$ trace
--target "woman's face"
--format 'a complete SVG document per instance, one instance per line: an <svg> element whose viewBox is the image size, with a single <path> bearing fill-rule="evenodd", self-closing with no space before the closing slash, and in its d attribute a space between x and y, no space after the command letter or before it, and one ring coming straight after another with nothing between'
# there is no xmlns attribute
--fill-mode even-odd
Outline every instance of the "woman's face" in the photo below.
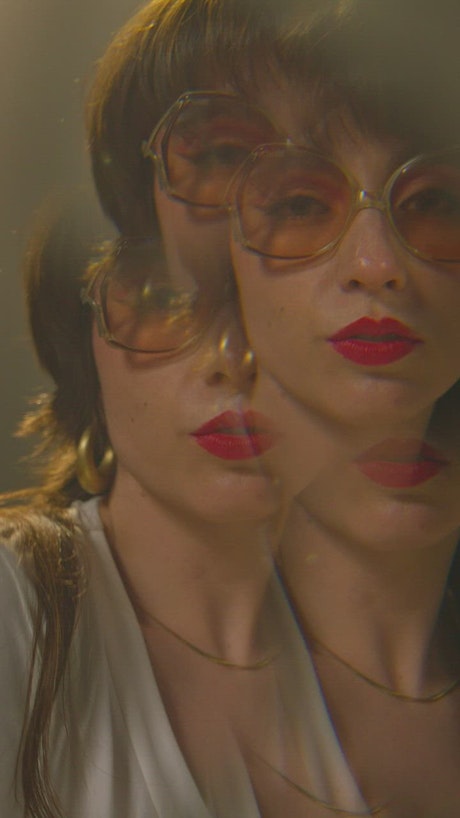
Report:
<svg viewBox="0 0 460 818"><path fill-rule="evenodd" d="M209 519L263 518L277 510L278 489L263 467L263 453L272 445L271 424L261 413L249 412L255 373L253 365L245 361L246 345L234 301L224 304L198 343L188 350L163 360L154 355L129 352L108 346L95 331L93 344L109 436L117 458L116 485L129 483L165 505ZM179 293L179 309L173 321L183 326L182 292L191 305L197 291L208 301L221 302L232 277L228 217L225 210L196 206L187 202L187 175L214 162L214 153L225 153L224 172L232 174L228 167L250 139L256 138L243 111L239 130L229 138L221 131L228 119L218 111L208 128L211 145L207 150L198 120L202 115L201 105L185 109L170 137L177 150L178 171L171 174L180 188L178 198L170 194L161 172L157 174L158 162L153 163L155 205L160 231L162 260L158 270L159 279ZM148 336L154 323L149 312L132 316L132 302L155 298L155 285L136 265L136 279L147 282L136 297L131 296L132 281L128 267L126 282L123 270L110 292L114 301L114 326L128 336L144 341L144 325ZM170 154L163 142L156 155ZM171 333L171 321L164 332ZM205 103L204 122L208 121Z"/></svg>
<svg viewBox="0 0 460 818"><path fill-rule="evenodd" d="M262 368L294 398L319 417L357 427L381 425L427 413L434 402L460 377L460 263L427 262L410 254L394 234L384 213L375 207L358 211L336 248L309 261L275 261L246 250L233 236L232 253L246 331ZM361 189L379 193L394 170L410 157L402 144L365 135L352 126L337 125L329 155L359 182ZM283 134L299 145L309 144L305 126L307 102L300 95L273 88L258 101ZM264 190L270 191L270 178L263 180Z"/></svg>
<svg viewBox="0 0 460 818"><path fill-rule="evenodd" d="M247 358L244 338L232 306L228 305L222 308L198 344L192 349L165 360L159 360L154 355L130 352L109 346L94 330L93 345L108 433L117 459L116 486L122 491L139 492L166 508L208 521L262 519L276 511L278 500L276 487L264 471L261 453L272 445L269 423L261 414L249 414L249 401L254 378L254 368Z"/></svg>

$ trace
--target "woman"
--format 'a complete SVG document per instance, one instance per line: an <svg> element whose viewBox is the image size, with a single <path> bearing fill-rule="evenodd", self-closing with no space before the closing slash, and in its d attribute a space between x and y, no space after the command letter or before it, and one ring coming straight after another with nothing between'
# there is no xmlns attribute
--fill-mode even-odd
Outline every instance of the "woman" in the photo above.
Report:
<svg viewBox="0 0 460 818"><path fill-rule="evenodd" d="M339 739L368 803L386 805L382 814L397 818L410 814L449 816L459 811L458 781L460 704L459 693L460 675L457 546L460 530L458 506L460 463L455 429L448 435L445 424L442 438L430 432L392 433L351 457L338 452L337 458L301 491L285 529L280 552L280 567L312 657Z"/></svg>
<svg viewBox="0 0 460 818"><path fill-rule="evenodd" d="M34 333L41 359L56 380L56 393L28 423L35 428L43 426L57 450L47 464L48 480L31 495L29 509L3 511L2 534L15 547L2 549L2 644L9 658L2 670L2 692L6 715L2 740L2 802L9 815L22 814L23 797L31 815L55 815L59 803L65 815L206 814L205 799L222 815L232 806L215 781L230 757L225 740L233 677L241 697L245 679L271 669L274 647L262 613L271 566L265 527L278 509L278 489L261 470L260 455L272 444L266 420L248 409L254 371L229 294L222 283L219 300L198 279L194 290L169 274L158 239L120 246L92 266L78 306L80 248L66 239L67 227L54 229L30 258L28 286ZM15 805L12 783L20 732L18 717L26 707L19 803ZM85 401L75 401L75 388L92 404L93 426L85 426ZM62 503L91 494L103 496L65 510ZM69 432L72 423L83 429L77 450ZM94 459L97 431L104 439L105 454ZM34 626L34 681L27 682ZM66 259L67 277L58 281L56 263ZM97 375L96 388L87 385Z"/></svg>
<svg viewBox="0 0 460 818"><path fill-rule="evenodd" d="M69 236L68 220L52 229L29 257L28 290L34 335L41 360L55 380L56 390L26 422L26 430L43 430L49 447L44 484L27 495L28 507L3 509L0 557L1 644L6 656L0 676L4 712L0 742L0 793L9 816L115 816L174 815L258 818L265 779L272 776L263 754L279 767L286 754L305 772L313 804L338 802L366 815L366 808L335 737L312 668L272 570L270 529L279 512L279 486L266 476L260 457L273 443L268 419L247 408L254 381L254 365L243 338L230 292L221 280L220 298L208 298L213 286L197 274L194 288L166 266L159 239L119 241L90 266L79 297L84 246L80 237ZM94 425L84 425L88 404ZM87 400L75 401L75 389ZM98 430L103 445L96 451Z"/></svg>
<svg viewBox="0 0 460 818"><path fill-rule="evenodd" d="M234 262L247 331L263 368L292 395L324 421L345 423L349 428L429 415L430 406L458 379L458 324L456 317L458 246L458 110L451 100L456 98L458 6L450 0L401 3L326 2L292 3L271 5L262 17L258 3L169 3L159 14L158 24L150 25L150 8L145 9L145 37L138 38L138 20L123 35L123 49L116 43L103 64L90 101L89 133L93 146L93 166L108 212L123 232L147 233L155 207L167 239L168 254L183 265L214 256L227 265L225 207L232 213ZM120 99L129 98L132 106L130 138L120 139ZM316 211L310 216L309 182L316 173ZM205 255L195 227L206 224L210 232ZM278 143L278 148L256 150L235 176L251 149L264 144ZM315 230L324 208L333 213L334 219ZM427 41L437 57L434 66L423 58ZM156 170L154 196L148 166L151 159ZM315 240L305 239L309 215ZM135 60L127 63L128 51L139 56L143 71ZM193 49L193 66L186 59Z"/></svg>
<svg viewBox="0 0 460 818"><path fill-rule="evenodd" d="M233 38L238 11L245 22L238 31L237 64L222 68L219 55L228 56L223 37L216 58L217 91L236 91L267 119L265 143L245 159L244 127L228 107L228 124L220 111L203 138L188 126L193 114L203 123L197 100L181 98L184 117L173 107L159 131L147 139L143 153L163 169L162 188L174 201L187 201L197 220L227 202L232 213L234 261L247 332L274 389L283 388L309 423L303 458L308 460L312 426L340 443L337 456L316 480L300 475L301 499L310 516L293 530L285 548L295 554L286 562L285 573L305 631L338 655L341 643L349 648L348 662L387 691L389 700L407 701L404 751L398 758L399 776L390 776L399 713L365 711L382 729L373 734L382 751L374 766L370 748L353 726L360 719L359 696L349 709L337 690L332 712L347 725L339 731L370 804L391 800L383 814L455 814L459 810L455 770L458 753L456 700L458 652L444 590L458 535L456 471L447 454L433 454L426 439L433 406L458 380L459 204L457 75L458 3L287 3L254 20L255 5L217 4L228 42ZM293 774L288 762L274 773L286 783L279 800L290 796L289 810L314 809L301 775ZM428 749L436 744L438 758L435 777L444 778L437 789L426 775L436 762ZM221 183L227 160L237 155L244 165L233 178L234 165ZM367 475L391 471L395 485L382 485ZM276 809L273 794L267 785L262 809ZM210 24L202 41L215 44L216 25ZM192 74L190 87L206 90L206 83ZM376 595L376 611L361 602ZM440 702L428 717L423 705ZM425 60L427 42L437 60ZM339 501L336 515L330 501L335 493ZM321 567L308 573L311 562Z"/></svg>
<svg viewBox="0 0 460 818"><path fill-rule="evenodd" d="M179 452L163 478L145 457L152 449L154 375L167 376L169 396L177 394L192 357L158 363L155 354L180 350L175 328L185 326L185 343L196 341L198 384L210 388L201 359L208 335L199 347L194 316L202 317L200 291L223 292L230 268L225 193L236 170L257 145L275 140L279 133L265 113L258 70L267 55L275 84L306 65L303 55L285 38L290 29L302 33L286 7L261 20L258 4L165 1L152 3L118 36L101 65L89 103L89 134L95 177L103 206L123 238L85 288L83 300L93 306L102 338L91 334L89 315L77 301L75 285L63 311L62 282L55 271L40 267L31 295L32 320L43 360L61 388L51 408L44 406L34 428L52 421L51 444L60 444L44 493L48 521L50 509L86 495L76 484L76 446L81 437L79 477L84 487L88 473L97 492L110 492L100 506L103 529L93 506L81 510L83 527L95 544L97 591L110 574L100 616L117 683L111 688L104 662L90 676L89 692L81 680L90 657L101 655L98 628L93 642L84 638L100 617L89 590L74 634L73 628L82 562L76 549L74 522L65 515L53 530L54 556L44 549L32 523L22 536L21 548L31 555L44 625L43 661L37 652L38 683L31 688L32 711L25 732L22 781L31 814L49 814L50 790L46 788L47 732L52 701L65 668L84 699L80 742L67 744L57 715L52 718L52 782L77 815L91 813L91 804L105 814L206 814L207 807L217 814L280 814L295 789L285 781L284 772L301 781L302 797L292 810L319 816L338 810L358 814L369 812L343 756L306 656L297 645L292 673L270 676L278 648L275 629L267 629L264 601L269 573L265 550L253 548L260 523L277 510L272 484L256 470L221 457L223 469L197 465L199 480L191 487L184 470L194 463ZM136 271L144 269L145 238L155 236L160 223L165 261L160 272L161 288L153 287L153 310L171 308L174 321L161 322L160 345L144 344L145 301L151 304L152 283ZM143 708L146 698L130 693L118 651L122 632L129 670L140 667L139 654L147 648L157 676L156 712L161 715L162 752L152 739L156 729ZM210 701L217 702L205 730L221 739L228 720L243 749L251 780L224 740L222 756L213 752L218 741L210 741L208 755L202 739L203 715ZM212 385L223 389L222 399L211 401L215 420L236 391L210 352ZM117 452L115 481L109 485L96 481L92 461L106 463L109 439ZM229 664L240 671L270 671L253 674L240 697L237 684L212 677ZM174 647L187 653L188 699L185 714ZM13 589L20 587L20 609L30 589L12 561ZM102 740L107 712L122 741ZM227 307L222 305L208 331L219 338ZM133 755L129 738L122 734L121 713L136 730ZM49 313L58 303L61 325L50 338ZM100 769L105 785L89 776L87 789L78 789L88 770ZM317 22L316 34L335 19L336 3L324 6L333 15ZM159 530L167 536L178 559L171 560L159 540ZM279 690L284 696L277 723L284 729L271 730ZM194 428L205 455L209 426ZM154 439L169 458L169 433ZM450 366L428 396L453 378ZM115 563L108 557L102 529L107 533ZM65 708L72 736L76 727L71 709ZM31 633L27 605L21 627ZM209 511L208 496L211 490L218 516ZM285 677L299 681L293 696ZM184 756L198 783L199 794L184 763ZM230 357L249 362L230 345ZM224 545L215 564L215 539ZM165 431L173 418L164 405ZM238 600L238 636L232 627ZM265 438L257 426L258 454ZM22 654L12 668L28 666ZM86 397L76 407L75 389ZM163 510L152 514L154 496ZM242 426L235 424L230 431L241 437ZM212 590L207 589L208 570L213 574ZM56 632L65 634L56 652ZM123 350L105 347L115 339ZM129 615L125 587L134 607ZM295 717L300 727L291 742ZM205 568L204 552L214 556ZM287 623L293 643L299 637ZM182 96L192 88L203 93ZM189 667L200 656L199 669ZM124 616L114 619L120 605ZM35 631L41 638L40 618ZM166 598L164 587L175 592Z"/></svg>
<svg viewBox="0 0 460 818"><path fill-rule="evenodd" d="M196 25L193 3L153 2L119 38L102 64L89 106L91 147L101 201L121 235L89 264L82 237L69 235L69 222L47 229L28 257L27 286L32 332L40 361L55 383L54 394L41 400L23 430L41 434L42 485L25 496L26 507L3 509L1 562L2 646L7 656L0 676L4 714L0 774L2 806L12 816L159 816L258 815L265 766L253 787L249 767L268 745L274 760L288 749L301 761L309 753L315 761L307 776L317 803L339 801L359 810L364 805L335 738L309 663L272 576L271 543L266 528L279 511L279 487L262 471L260 457L273 443L268 420L248 410L255 369L235 313L225 218L175 202L154 181L147 145L151 129L160 118L167 84L178 84L185 67L197 64L187 45ZM226 175L271 130L264 116L245 103L230 99L242 129L224 150ZM154 90L155 105L146 107L144 83L150 60L161 62L171 43L182 50L182 67L171 64ZM300 657L285 665L277 661L287 633ZM301 730L296 726L296 683L301 688ZM128 151L135 130L138 137L135 159ZM210 8L201 8L204 28ZM217 108L218 124L227 115ZM142 45L141 59L131 59Z"/></svg>
<svg viewBox="0 0 460 818"><path fill-rule="evenodd" d="M234 187L232 202L236 236L234 260L248 331L263 367L292 395L323 421L363 427L411 417L428 409L458 378L458 345L456 311L458 296L458 142L459 126L457 110L452 111L448 94L456 94L457 49L447 32L458 27L458 10L450 2L439 7L425 3L421 6L350 3L343 18L329 29L313 51L311 71L328 65L330 75L314 77L323 94L306 82L273 92L262 107L293 144L260 150L252 156ZM422 52L417 45L425 40L435 50L444 38L436 70L418 64ZM386 59L390 30L393 34L390 60ZM344 5L336 4L338 18ZM411 162L420 153L427 158ZM431 89L421 96L420 86ZM313 38L320 35L314 25Z"/></svg>
<svg viewBox="0 0 460 818"><path fill-rule="evenodd" d="M457 48L449 32L458 30L460 9L452 4L379 4L336 4L336 25L319 33L331 6L305 36L310 63L301 82L284 77L273 91L259 94L257 102L289 140L256 148L236 177L229 196L234 226L233 256L247 331L267 378L260 382L259 406L270 405L290 445L275 462L298 495L298 505L285 530L281 550L281 570L310 649L339 738L368 804L381 804L384 816L453 815L460 810L457 779L460 745L457 545L459 533L457 407L459 274L460 270L458 112L450 107L458 81ZM318 446L318 431L336 443L336 454L312 480L301 472L312 444ZM442 50L434 71L419 64L422 41ZM302 778L284 767L286 791L302 802ZM298 29L284 43L298 54Z"/></svg>

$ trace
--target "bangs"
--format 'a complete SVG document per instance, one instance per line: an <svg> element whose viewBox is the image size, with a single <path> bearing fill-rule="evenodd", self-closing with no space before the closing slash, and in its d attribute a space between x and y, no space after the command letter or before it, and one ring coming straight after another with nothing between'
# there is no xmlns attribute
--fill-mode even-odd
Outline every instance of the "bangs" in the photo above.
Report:
<svg viewBox="0 0 460 818"><path fill-rule="evenodd" d="M457 144L460 140L460 117L458 104L460 73L460 3L456 0L338 0L332 3L320 4L322 12L306 20L301 4L297 8L298 22L288 26L282 35L277 53L277 63L283 74L295 85L309 89L318 115L333 123L350 114L361 130L383 138L392 137L412 144L421 150Z"/></svg>
<svg viewBox="0 0 460 818"><path fill-rule="evenodd" d="M250 98L257 97L257 88L282 76L299 89L307 89L319 120L332 123L347 110L362 130L415 143L421 148L460 142L458 104L460 3L456 0L153 0L119 33L101 61L88 104L88 128L95 180L105 212L124 235L149 235L154 218L152 165L141 157L141 142L147 139L162 115L183 92L193 90L232 89Z"/></svg>

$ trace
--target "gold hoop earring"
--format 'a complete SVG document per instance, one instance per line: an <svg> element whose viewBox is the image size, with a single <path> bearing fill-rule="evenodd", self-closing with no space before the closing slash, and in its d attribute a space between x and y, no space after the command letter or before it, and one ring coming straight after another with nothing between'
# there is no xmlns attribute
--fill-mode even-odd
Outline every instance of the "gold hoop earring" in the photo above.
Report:
<svg viewBox="0 0 460 818"><path fill-rule="evenodd" d="M113 476L115 463L115 457L112 447L108 445L101 460L96 466L94 455L95 439L95 425L91 424L83 432L77 446L76 474L78 482L83 490L89 494L94 495L101 494L107 491Z"/></svg>

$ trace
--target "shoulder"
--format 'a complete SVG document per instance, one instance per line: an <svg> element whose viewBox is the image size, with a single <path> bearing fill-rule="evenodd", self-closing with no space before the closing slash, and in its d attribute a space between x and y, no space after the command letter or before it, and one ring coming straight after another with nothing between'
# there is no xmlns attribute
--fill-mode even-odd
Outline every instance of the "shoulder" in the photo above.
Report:
<svg viewBox="0 0 460 818"><path fill-rule="evenodd" d="M74 609L79 596L81 575L75 514L70 510L45 511L21 507L0 510L0 697L3 707L11 707L11 714L24 705L37 626L45 637L51 620L55 625L56 619L67 625L68 611Z"/></svg>
<svg viewBox="0 0 460 818"><path fill-rule="evenodd" d="M44 579L48 576L49 580L67 582L69 571L74 570L75 555L79 529L74 512L70 509L66 510L46 511L18 508L0 510L0 635L11 628L14 622L30 630L37 605L37 590L42 592Z"/></svg>
<svg viewBox="0 0 460 818"><path fill-rule="evenodd" d="M27 688L33 644L34 628L37 599L35 588L26 565L25 555L21 551L18 524L13 514L0 512L0 698L2 702L0 725L0 791L2 800L19 743L20 734L27 698Z"/></svg>
<svg viewBox="0 0 460 818"><path fill-rule="evenodd" d="M21 630L24 637L26 631L32 632L32 618L35 605L35 593L29 570L27 569L25 555L22 551L17 529L12 519L0 517L0 647L8 633Z"/></svg>

